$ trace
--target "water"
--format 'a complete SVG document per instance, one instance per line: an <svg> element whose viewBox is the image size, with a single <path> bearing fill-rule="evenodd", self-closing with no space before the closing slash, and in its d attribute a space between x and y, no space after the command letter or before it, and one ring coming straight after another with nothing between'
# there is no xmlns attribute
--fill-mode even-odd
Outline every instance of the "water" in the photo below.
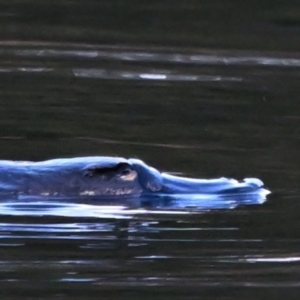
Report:
<svg viewBox="0 0 300 300"><path fill-rule="evenodd" d="M4 159L33 160L86 155L113 155L139 158L161 170L186 176L207 178L223 176L237 178L260 177L272 192L265 204L218 210L202 210L185 207L174 209L127 207L113 203L100 207L51 204L47 207L29 207L15 202L13 208L2 203L0 221L0 281L1 299L97 299L101 297L138 299L142 298L161 299L242 299L266 299L298 298L300 285L299 182L299 91L299 6L296 1L270 3L254 1L248 5L233 1L227 3L190 1L185 4L175 1L171 9L167 4L134 2L131 6L115 0L108 3L101 1L65 1L44 3L16 1L1 3L0 84L0 156Z"/></svg>

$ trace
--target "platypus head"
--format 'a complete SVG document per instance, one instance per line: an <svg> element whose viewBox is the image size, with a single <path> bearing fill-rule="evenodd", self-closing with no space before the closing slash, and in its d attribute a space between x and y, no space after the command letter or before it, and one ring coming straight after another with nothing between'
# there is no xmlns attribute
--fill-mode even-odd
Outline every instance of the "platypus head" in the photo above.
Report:
<svg viewBox="0 0 300 300"><path fill-rule="evenodd" d="M160 172L154 168L149 166L139 159L133 159L107 158L91 165L85 169L84 177L91 178L102 179L97 181L98 186L105 186L112 194L115 188L117 195L123 194L119 191L124 190L128 194L142 194L146 195L161 194L169 195L184 194L212 194L235 193L247 193L255 191L262 188L263 184L259 179L253 178L247 178L243 181L239 181L232 179L222 177L217 179L196 179L170 175L170 174Z"/></svg>

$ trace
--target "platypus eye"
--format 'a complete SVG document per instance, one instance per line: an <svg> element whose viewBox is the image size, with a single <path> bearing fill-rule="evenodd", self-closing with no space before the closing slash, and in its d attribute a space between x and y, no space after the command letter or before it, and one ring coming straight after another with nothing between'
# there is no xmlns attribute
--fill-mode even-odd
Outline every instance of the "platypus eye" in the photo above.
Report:
<svg viewBox="0 0 300 300"><path fill-rule="evenodd" d="M122 176L124 176L128 175L133 171L131 169L127 168L120 170L119 174Z"/></svg>
<svg viewBox="0 0 300 300"><path fill-rule="evenodd" d="M125 181L131 181L135 179L137 175L137 173L136 171L132 169L131 165L130 165L126 163L120 163L118 166L118 174L119 178Z"/></svg>
<svg viewBox="0 0 300 300"><path fill-rule="evenodd" d="M132 171L131 166L127 163L120 163L116 165L115 170L117 174L118 172L118 175L123 176L129 175Z"/></svg>

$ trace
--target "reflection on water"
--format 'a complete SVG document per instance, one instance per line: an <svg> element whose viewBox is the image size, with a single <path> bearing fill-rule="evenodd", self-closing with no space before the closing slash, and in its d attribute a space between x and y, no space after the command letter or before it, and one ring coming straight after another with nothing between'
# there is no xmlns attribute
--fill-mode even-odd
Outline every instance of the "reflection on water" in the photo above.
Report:
<svg viewBox="0 0 300 300"><path fill-rule="evenodd" d="M257 205L266 202L266 196L271 192L262 188L254 192L237 194L216 195L186 194L182 194L168 196L145 197L121 200L108 200L105 206L105 200L87 200L63 198L52 200L45 197L40 197L22 196L15 200L2 200L0 203L0 215L43 216L85 217L108 218L133 218L138 215L143 214L182 214L195 213L199 211L218 209L232 209L242 205Z"/></svg>
<svg viewBox="0 0 300 300"><path fill-rule="evenodd" d="M1 283L12 287L14 283L22 283L20 288L33 284L39 277L40 288L51 293L56 289L62 289L65 283L69 283L71 288L80 293L87 289L97 289L101 287L109 287L130 289L140 287L154 286L174 289L180 291L178 284L183 288L192 288L199 292L202 288L256 287L298 287L299 268L294 268L300 263L296 252L286 252L286 245L290 243L290 248L296 250L298 242L281 237L278 241L268 239L268 235L261 230L252 231L249 225L255 213L257 220L262 219L267 210L259 209L248 211L243 209L200 213L179 213L171 214L166 211L159 215L152 211L145 212L141 215L136 214L129 219L117 219L113 216L105 219L92 216L75 216L50 218L45 215L19 216L12 216L5 222L0 223L2 259L0 263L2 267ZM286 280L277 281L276 277L283 273Z"/></svg>

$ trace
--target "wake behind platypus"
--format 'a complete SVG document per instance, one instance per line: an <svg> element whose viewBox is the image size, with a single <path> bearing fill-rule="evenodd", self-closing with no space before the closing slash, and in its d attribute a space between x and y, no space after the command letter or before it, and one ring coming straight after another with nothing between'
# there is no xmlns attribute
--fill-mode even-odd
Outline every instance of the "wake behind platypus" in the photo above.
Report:
<svg viewBox="0 0 300 300"><path fill-rule="evenodd" d="M226 178L210 179L195 179L171 175L161 172L137 159L128 159L117 157L107 157L96 156L61 159L54 159L40 162L6 161L0 161L0 197L10 197L18 199L23 197L62 198L87 198L91 197L96 200L106 199L137 198L146 199L150 204L153 198L158 199L165 198L186 201L193 199L202 199L204 195L212 197L229 197L242 198L246 195L259 196L259 202L264 199L268 191L263 188L263 182L255 178L247 178L241 181Z"/></svg>

